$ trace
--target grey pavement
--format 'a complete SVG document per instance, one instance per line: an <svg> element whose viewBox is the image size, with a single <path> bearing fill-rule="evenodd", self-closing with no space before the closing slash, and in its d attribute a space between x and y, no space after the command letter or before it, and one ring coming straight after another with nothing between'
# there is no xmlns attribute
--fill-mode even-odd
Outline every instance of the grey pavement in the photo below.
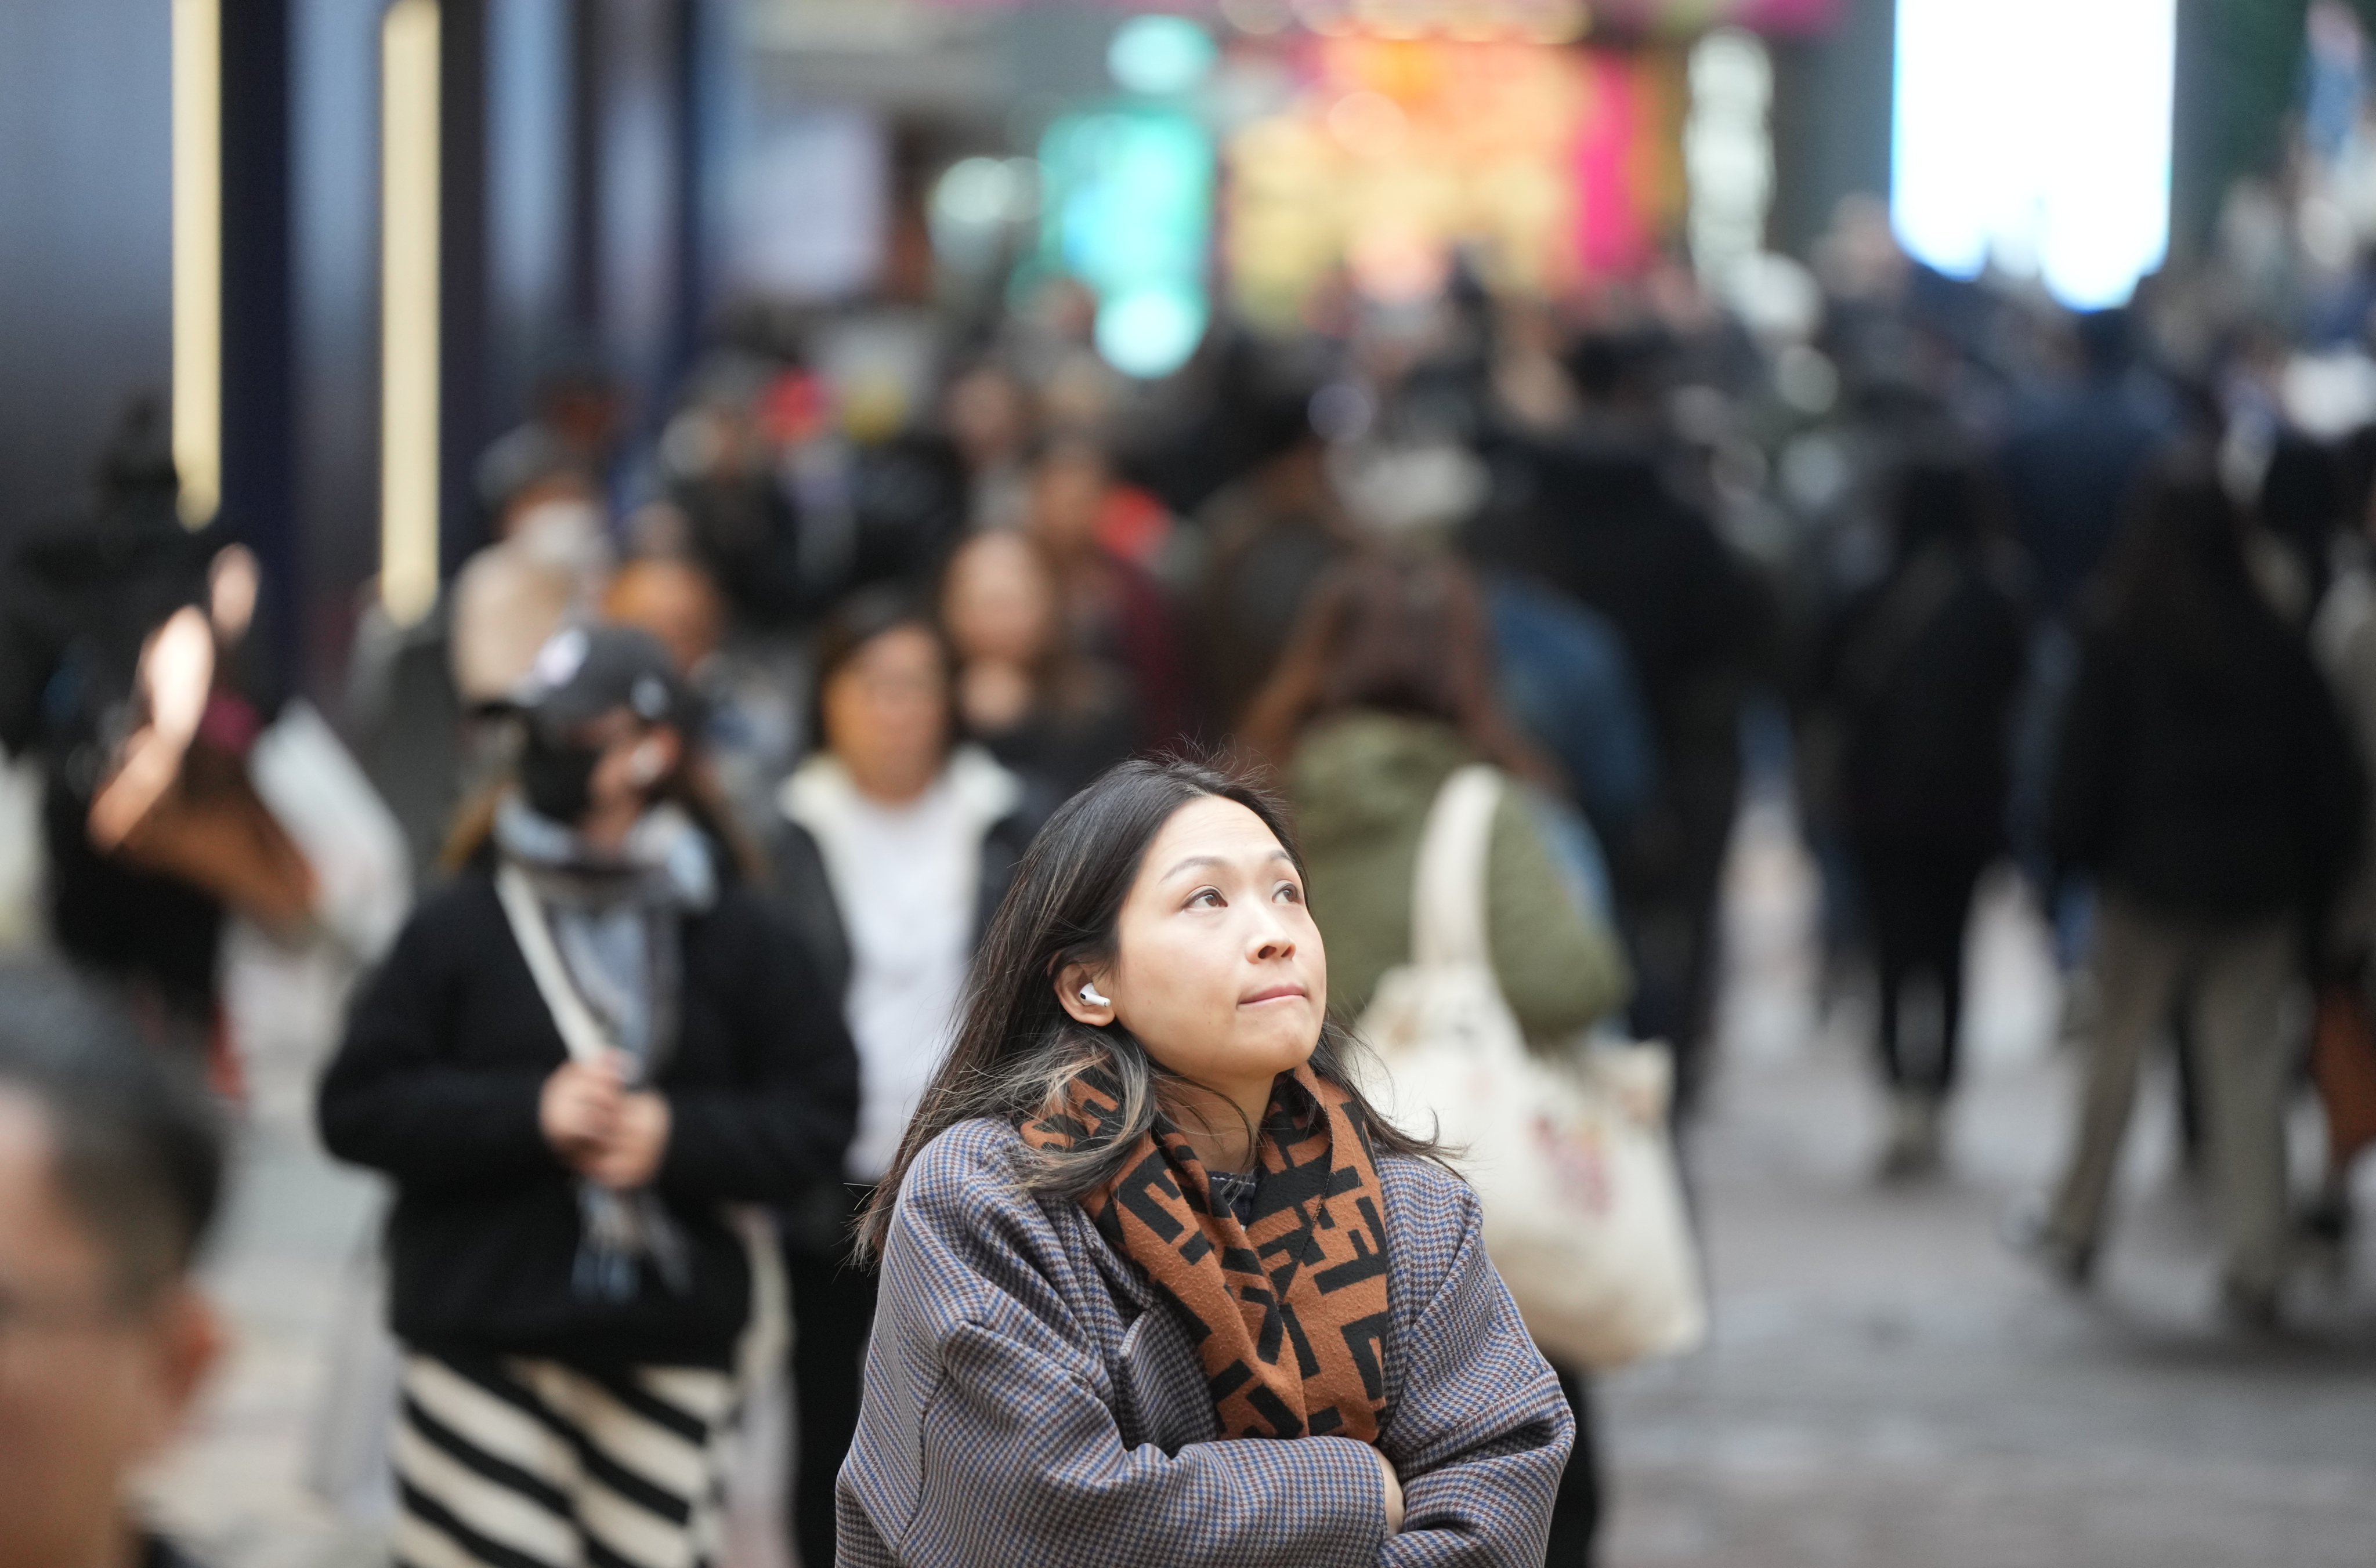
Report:
<svg viewBox="0 0 2376 1568"><path fill-rule="evenodd" d="M1608 1568L2220 1568L2247 1563L2304 1568L2376 1564L2376 1274L2364 1243L2354 1274L2301 1282L2295 1334L2258 1342L2223 1332L2213 1314L2214 1255L2200 1196L2178 1175L2172 1090L2165 1072L2146 1083L2099 1291L2077 1300L2038 1276L1997 1241L2002 1220L2052 1176L2069 1113L2076 1063L2053 1042L2056 1005L2043 933L2007 884L1983 898L1968 1079L1950 1127L1950 1175L1933 1183L1885 1189L1871 1179L1883 1111L1871 1063L1869 1004L1815 1009L1809 872L1776 819L1752 814L1734 858L1722 1064L1691 1146L1717 1306L1711 1344L1691 1357L1604 1379L1598 1408L1614 1488Z"/></svg>
<svg viewBox="0 0 2376 1568"><path fill-rule="evenodd" d="M2073 1063L2052 1042L2058 1004L2041 933L2007 886L1992 890L1978 933L1968 1083L1953 1122L1948 1180L1887 1191L1870 1181L1882 1112L1869 1066L1867 1006L1817 1007L1810 873L1777 810L1761 806L1745 818L1728 891L1728 978L1717 1076L1689 1149L1706 1235L1717 1317L1710 1345L1688 1358L1609 1375L1597 1395L1614 1491L1605 1568L2225 1568L2235 1563L2370 1568L2376 1554L2376 1247L2363 1243L2352 1270L2301 1289L2299 1332L2274 1342L2242 1342L2213 1322L2211 1248L2198 1198L2177 1178L2167 1080L2147 1082L2099 1298L2074 1301L2037 1277L1995 1241L2000 1219L2051 1173L2068 1115ZM338 1318L358 1310L340 1284L377 1201L372 1183L325 1160L304 1125L303 1095L333 1016L324 980L251 951L242 959L240 1005L261 1041L236 1199L210 1277L238 1330L238 1349L189 1443L154 1480L155 1506L222 1568L339 1568L378 1560L376 1532L310 1494L303 1482ZM745 1519L734 1568L761 1568L766 1503Z"/></svg>

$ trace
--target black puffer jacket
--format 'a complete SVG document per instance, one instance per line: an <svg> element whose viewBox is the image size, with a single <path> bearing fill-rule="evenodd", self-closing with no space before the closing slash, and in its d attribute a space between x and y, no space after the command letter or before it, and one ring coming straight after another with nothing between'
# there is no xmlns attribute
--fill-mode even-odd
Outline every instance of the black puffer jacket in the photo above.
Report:
<svg viewBox="0 0 2376 1568"><path fill-rule="evenodd" d="M2220 641L2219 657L2186 656L2100 632L2089 639L2063 724L2051 806L2051 846L2059 869L2092 871L2114 889L2169 914L2241 921L2289 913L2315 919L2347 872L2358 847L2363 779L2331 695L2300 641L2271 617L2252 617Z"/></svg>
<svg viewBox="0 0 2376 1568"><path fill-rule="evenodd" d="M675 1296L647 1266L636 1298L616 1304L579 1298L570 1287L580 1231L576 1179L555 1157L539 1132L541 1087L567 1053L505 920L489 870L472 869L417 909L388 958L358 995L344 1044L320 1087L323 1140L335 1156L388 1172L399 1189L388 1232L394 1331L413 1347L465 1346L552 1357L583 1365L728 1365L750 1302L748 1262L721 1206L736 1201L795 1206L820 1183L837 1182L856 1115L859 1074L838 995L820 981L804 946L755 895L733 886L683 925L680 1039L657 1082L671 1106L671 1134L655 1188L684 1230L694 1257L693 1289Z"/></svg>

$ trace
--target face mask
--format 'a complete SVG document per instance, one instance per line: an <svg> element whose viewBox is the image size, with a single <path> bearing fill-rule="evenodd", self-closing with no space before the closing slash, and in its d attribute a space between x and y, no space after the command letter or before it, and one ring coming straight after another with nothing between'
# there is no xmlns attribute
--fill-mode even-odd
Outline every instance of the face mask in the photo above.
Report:
<svg viewBox="0 0 2376 1568"><path fill-rule="evenodd" d="M605 542L601 513L588 502L552 499L534 505L517 520L512 534L512 543L527 560L549 569L574 570L588 568L600 561Z"/></svg>
<svg viewBox="0 0 2376 1568"><path fill-rule="evenodd" d="M529 808L548 820L573 826L585 815L591 802L590 779L602 754L599 748L564 742L550 741L531 727L519 764L518 778Z"/></svg>

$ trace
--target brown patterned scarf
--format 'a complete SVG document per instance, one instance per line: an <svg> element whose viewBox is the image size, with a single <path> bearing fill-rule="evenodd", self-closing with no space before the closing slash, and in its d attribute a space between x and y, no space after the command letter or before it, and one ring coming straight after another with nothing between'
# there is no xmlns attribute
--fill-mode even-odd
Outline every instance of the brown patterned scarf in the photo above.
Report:
<svg viewBox="0 0 2376 1568"><path fill-rule="evenodd" d="M1279 1077L1258 1139L1259 1178L1248 1223L1213 1195L1206 1172L1184 1138L1159 1114L1119 1178L1081 1200L1109 1244L1135 1262L1179 1313L1197 1346L1221 1426L1230 1436L1286 1438L1333 1433L1374 1443L1385 1408L1383 1371L1388 1313L1382 1189L1368 1142L1348 1110L1349 1096L1301 1066ZM1101 1068L1075 1078L1064 1111L1022 1126L1021 1135L1036 1147L1072 1148L1113 1136L1120 1084Z"/></svg>

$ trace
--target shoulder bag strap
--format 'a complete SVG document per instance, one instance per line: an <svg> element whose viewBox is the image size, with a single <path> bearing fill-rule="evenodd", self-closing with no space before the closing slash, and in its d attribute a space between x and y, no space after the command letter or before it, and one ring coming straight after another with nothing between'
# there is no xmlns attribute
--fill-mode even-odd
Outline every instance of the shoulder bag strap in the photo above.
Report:
<svg viewBox="0 0 2376 1568"><path fill-rule="evenodd" d="M1500 772L1487 764L1472 764L1459 768L1443 784L1431 808L1422 835L1414 882L1412 912L1413 962L1422 967L1490 963L1486 924L1486 869L1492 819L1505 787Z"/></svg>
<svg viewBox="0 0 2376 1568"><path fill-rule="evenodd" d="M572 1060L588 1066L604 1059L612 1048L609 1037L571 982L530 882L518 867L507 861L500 865L495 875L496 891L517 943Z"/></svg>

